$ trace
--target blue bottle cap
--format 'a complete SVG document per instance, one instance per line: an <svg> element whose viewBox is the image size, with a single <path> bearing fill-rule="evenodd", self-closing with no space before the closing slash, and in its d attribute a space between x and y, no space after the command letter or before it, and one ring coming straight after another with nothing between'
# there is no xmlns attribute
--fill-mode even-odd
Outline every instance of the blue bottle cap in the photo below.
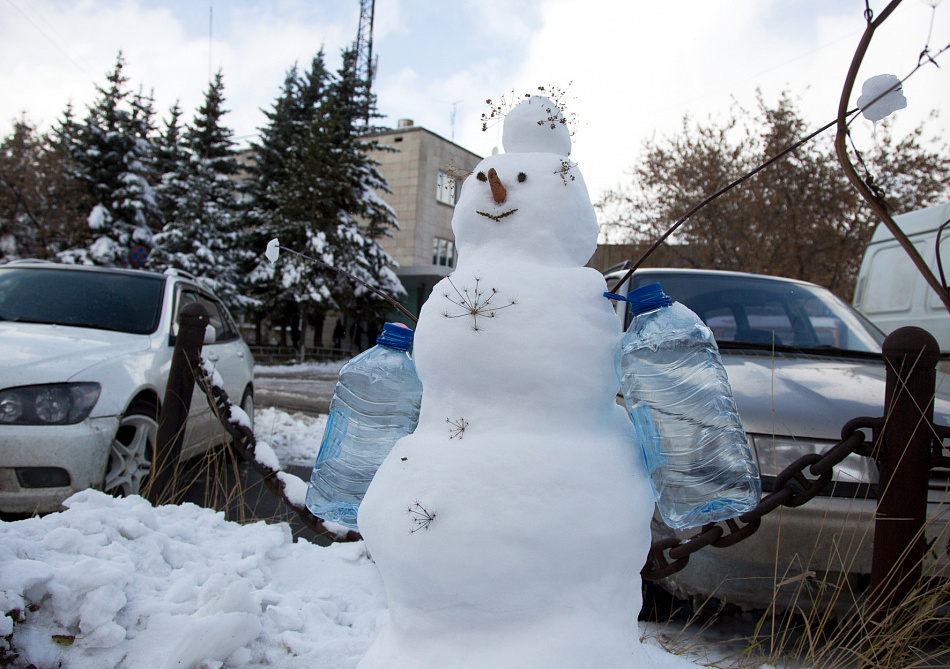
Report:
<svg viewBox="0 0 950 669"><path fill-rule="evenodd" d="M384 324L382 333L375 342L379 345L398 350L406 351L411 348L414 334L413 330L402 324L388 322Z"/></svg>
<svg viewBox="0 0 950 669"><path fill-rule="evenodd" d="M651 283L629 292L626 298L630 305L629 309L632 315L638 315L671 304L672 299L663 292L660 283Z"/></svg>

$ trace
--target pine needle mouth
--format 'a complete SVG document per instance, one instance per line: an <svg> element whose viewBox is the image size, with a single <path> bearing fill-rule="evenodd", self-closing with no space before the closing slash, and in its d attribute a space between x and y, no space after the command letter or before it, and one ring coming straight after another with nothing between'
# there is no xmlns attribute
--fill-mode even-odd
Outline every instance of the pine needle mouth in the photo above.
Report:
<svg viewBox="0 0 950 669"><path fill-rule="evenodd" d="M481 211L476 211L477 214L484 216L496 222L498 222L502 219L518 211L518 209L512 209L500 214L496 215Z"/></svg>

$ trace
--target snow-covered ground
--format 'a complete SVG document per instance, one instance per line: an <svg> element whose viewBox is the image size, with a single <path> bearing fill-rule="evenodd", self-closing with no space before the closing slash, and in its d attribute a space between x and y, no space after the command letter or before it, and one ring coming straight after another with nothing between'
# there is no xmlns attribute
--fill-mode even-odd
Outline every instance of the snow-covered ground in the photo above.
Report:
<svg viewBox="0 0 950 669"><path fill-rule="evenodd" d="M328 417L324 414L315 417L299 413L290 413L274 408L262 408L255 411L255 434L257 439L267 442L276 453L282 465L290 465L313 466L321 437Z"/></svg>
<svg viewBox="0 0 950 669"><path fill-rule="evenodd" d="M141 498L114 499L92 490L71 497L66 512L0 525L0 607L14 614L0 619L0 635L12 634L13 652L20 654L13 666L103 669L109 667L153 669L179 667L353 667L376 635L386 605L380 578L361 544L337 544L325 549L308 543L292 543L288 526L259 523L243 526L225 521L222 514L189 504L154 508Z"/></svg>
<svg viewBox="0 0 950 669"><path fill-rule="evenodd" d="M312 373L323 373L338 374L343 365L349 360L348 359L326 362L308 362L290 365L267 365L255 364L255 377L265 376L272 377L296 377Z"/></svg>
<svg viewBox="0 0 950 669"><path fill-rule="evenodd" d="M77 669L131 669L264 667L345 669L355 667L386 621L386 597L380 576L362 543L322 546L293 542L287 525L259 523L244 526L223 520L223 514L189 504L154 508L141 498L114 499L91 489L71 497L64 512L0 525L0 612L0 666ZM257 412L257 435L272 445L282 463L312 463L325 420L264 408ZM703 663L716 661L722 654L710 646L694 645L690 655ZM655 625L642 625L640 632L655 643L667 633Z"/></svg>

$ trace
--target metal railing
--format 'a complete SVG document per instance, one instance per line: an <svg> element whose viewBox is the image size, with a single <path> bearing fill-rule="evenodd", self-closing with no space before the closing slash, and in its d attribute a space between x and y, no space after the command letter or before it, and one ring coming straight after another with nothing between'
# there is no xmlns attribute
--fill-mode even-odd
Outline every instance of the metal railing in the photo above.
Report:
<svg viewBox="0 0 950 669"><path fill-rule="evenodd" d="M249 347L257 364L282 364L294 362L321 362L338 360L351 357L359 352L354 349L325 347L298 347L274 345L255 345Z"/></svg>

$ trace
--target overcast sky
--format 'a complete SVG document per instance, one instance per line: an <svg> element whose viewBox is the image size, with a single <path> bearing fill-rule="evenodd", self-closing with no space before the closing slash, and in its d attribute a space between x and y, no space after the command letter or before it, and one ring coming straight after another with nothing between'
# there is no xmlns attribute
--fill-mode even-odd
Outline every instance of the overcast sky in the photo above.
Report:
<svg viewBox="0 0 950 669"><path fill-rule="evenodd" d="M484 156L500 141L500 127L481 132L480 116L489 109L484 100L524 94L540 86L569 88L568 109L578 117L572 157L579 163L593 198L624 180L624 173L637 160L643 138L676 133L685 113L701 120L726 114L733 99L752 109L758 88L772 104L783 89L795 95L806 118L815 128L835 118L842 85L865 24L863 0L376 0L373 50L379 61L375 89L385 125L405 117ZM7 134L12 120L22 114L45 129L58 118L70 100L82 113L122 50L132 86L152 90L162 117L177 99L190 120L205 93L210 72L223 70L229 114L224 119L240 139L253 135L265 121L261 108L270 109L286 72L295 62L305 67L322 46L332 69L338 67L340 51L357 37L359 0L0 0L0 133ZM913 69L925 44L934 52L950 43L950 4L939 0L906 0L876 34L856 85L855 99L865 78L884 72L904 76ZM950 54L940 58L941 69L926 66L905 84L909 109L898 113L898 130L910 130L934 108L942 110L941 126L950 128ZM872 10L880 12L887 2L871 1Z"/></svg>

